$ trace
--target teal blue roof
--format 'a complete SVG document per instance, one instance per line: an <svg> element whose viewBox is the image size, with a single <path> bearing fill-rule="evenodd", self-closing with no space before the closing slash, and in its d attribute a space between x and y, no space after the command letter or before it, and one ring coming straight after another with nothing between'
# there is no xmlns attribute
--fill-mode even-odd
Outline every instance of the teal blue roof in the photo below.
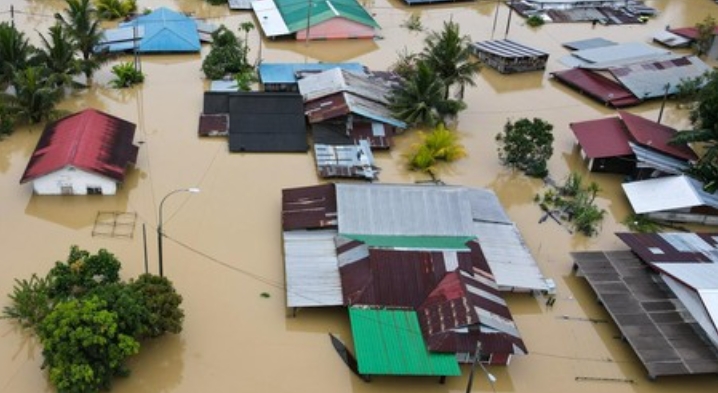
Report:
<svg viewBox="0 0 718 393"><path fill-rule="evenodd" d="M459 376L461 372L454 353L440 353L428 351L420 328L416 312L408 310L393 310L352 307L349 310L351 326L359 372L365 375L404 375L427 376Z"/></svg>
<svg viewBox="0 0 718 393"><path fill-rule="evenodd" d="M183 14L161 7L149 14L141 16L132 21L120 25L123 26L143 26L144 30L144 35L141 40L138 48L140 52L198 52L201 48L196 22L192 19Z"/></svg>
<svg viewBox="0 0 718 393"><path fill-rule="evenodd" d="M307 20L308 8L311 4L310 26L317 25L333 18L339 17L344 18L363 25L379 28L378 24L373 18L361 5L357 0L311 0L307 1L287 0L274 0L275 3L290 32L295 32L303 30L307 28Z"/></svg>
<svg viewBox="0 0 718 393"><path fill-rule="evenodd" d="M296 72L307 71L325 71L334 68L339 68L360 73L364 71L364 66L359 63L261 63L258 68L258 72L262 83L297 83Z"/></svg>
<svg viewBox="0 0 718 393"><path fill-rule="evenodd" d="M469 236L419 236L397 235L364 235L346 234L342 233L341 236L362 242L371 247L400 248L425 249L444 249L467 250L469 249L466 243L476 238Z"/></svg>

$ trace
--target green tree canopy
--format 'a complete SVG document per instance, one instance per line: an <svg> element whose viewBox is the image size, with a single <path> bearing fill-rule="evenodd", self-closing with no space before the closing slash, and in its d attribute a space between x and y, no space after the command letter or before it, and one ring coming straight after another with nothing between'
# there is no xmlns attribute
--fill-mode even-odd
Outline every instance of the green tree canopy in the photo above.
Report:
<svg viewBox="0 0 718 393"><path fill-rule="evenodd" d="M202 63L202 69L207 79L221 79L227 76L247 72L253 70L247 59L249 49L245 42L237 37L232 31L222 24L219 28L212 33L212 46L209 53Z"/></svg>
<svg viewBox="0 0 718 393"><path fill-rule="evenodd" d="M440 162L453 162L466 156L466 152L464 147L459 141L458 135L454 132L446 128L442 122L429 133L421 135L422 142L414 147L414 151L409 157L409 169L422 171L428 173L434 180L436 177L436 165Z"/></svg>
<svg viewBox="0 0 718 393"><path fill-rule="evenodd" d="M529 176L538 177L543 177L548 174L547 163L553 153L552 145L554 138L552 133L553 127L550 123L538 118L531 120L523 118L513 123L508 120L502 133L497 134L496 139L499 145L498 150L499 158L504 165L522 170Z"/></svg>
<svg viewBox="0 0 718 393"><path fill-rule="evenodd" d="M92 76L108 59L107 53L101 52L96 52L95 49L101 41L103 33L97 12L90 0L66 0L67 6L63 14L56 13L55 17L68 31L69 36L73 38L73 42L76 49L81 54L81 67L88 80L88 84Z"/></svg>
<svg viewBox="0 0 718 393"><path fill-rule="evenodd" d="M0 25L0 84L5 85L11 82L14 76L16 71L26 68L29 64L31 57L36 53L37 49L29 44L28 40L23 33L17 30L14 26L7 22L2 22Z"/></svg>

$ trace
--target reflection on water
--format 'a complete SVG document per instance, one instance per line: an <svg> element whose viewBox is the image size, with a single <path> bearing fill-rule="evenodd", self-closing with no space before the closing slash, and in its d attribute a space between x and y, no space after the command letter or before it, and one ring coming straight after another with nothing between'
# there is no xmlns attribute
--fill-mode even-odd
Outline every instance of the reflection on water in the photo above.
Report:
<svg viewBox="0 0 718 393"><path fill-rule="evenodd" d="M326 333L333 332L353 349L346 310L300 310L296 318L287 317L283 291L284 274L280 227L281 189L319 183L311 154L229 154L225 139L204 140L197 137L197 123L207 82L202 78L201 59L209 50L205 45L201 55L141 56L147 79L142 87L120 91L109 88L112 64L133 59L125 55L100 68L90 89L76 92L60 106L71 113L91 106L138 124L136 143L142 142L137 164L117 197L32 197L31 186L18 184L42 127L22 128L0 143L0 243L5 251L0 295L11 291L13 280L48 270L75 243L88 250L108 248L123 262L123 278L133 277L144 271L142 236L122 240L92 236L90 229L99 210L137 212L136 235L140 224L147 225L150 269L156 271L156 219L159 200L170 190L197 185L202 193L174 201L165 207L171 220L164 249L165 271L183 295L186 318L183 334L146 343L144 352L131 360L132 377L117 381L113 392L221 392L252 391L337 393L342 392L457 392L466 390L467 377L451 378L442 386L433 378L378 377L366 384L349 372L334 350ZM679 391L714 392L718 386L715 376L667 379L651 382L630 348L618 338L613 324L596 324L579 319L607 317L583 279L572 277L570 250L625 248L612 232L626 229L619 222L631 211L622 193L619 176L588 174L576 150L568 123L615 115L614 111L552 81L547 73L564 68L557 59L568 54L561 42L600 37L619 42L650 41L651 33L666 26L692 25L708 14L718 15L718 8L708 0L655 0L646 2L663 12L645 25L592 27L588 24L547 25L537 29L528 28L520 17L513 16L509 38L551 53L546 72L506 76L485 68L465 96L468 107L455 122L469 157L441 169L438 176L448 184L493 188L517 225L546 276L556 280L558 294L555 306L547 309L541 298L513 293L506 298L531 354L513 359L509 367L490 367L499 392L674 392ZM497 1L484 1L408 7L399 0L363 0L382 27L382 39L333 42L303 42L261 39L257 29L249 33L250 58L259 57L268 62L357 61L379 71L388 68L401 50L420 51L426 34L401 27L412 13L416 13L427 30L439 29L450 18L475 40L501 39L506 28L508 9L501 4L495 29L493 23ZM526 178L499 165L494 138L507 121L538 116L554 125L554 156L549 163L550 175L559 182L575 170L602 187L597 202L608 211L601 236L591 239L571 234L551 220L538 224L542 213L532 198L544 189L541 180ZM40 348L6 320L0 320L0 393L50 391L41 364ZM395 150L375 154L382 183L410 183L430 179L426 175L407 171L404 155L417 140L417 133L410 131L396 138ZM250 12L236 12L198 0L142 0L139 8L165 6L193 13L211 23L224 23L236 30L241 22L255 20ZM62 8L61 0L28 0L15 6L28 12L16 15L16 23L34 43L40 43L36 31L44 31L55 22L51 15ZM670 103L664 108L663 123L679 129L687 127L686 112ZM661 102L651 102L629 111L655 120ZM576 377L631 379L635 383L578 381ZM491 391L491 385L478 373L473 391ZM0 0L4 11L14 2ZM9 21L9 14L0 14L0 21Z"/></svg>

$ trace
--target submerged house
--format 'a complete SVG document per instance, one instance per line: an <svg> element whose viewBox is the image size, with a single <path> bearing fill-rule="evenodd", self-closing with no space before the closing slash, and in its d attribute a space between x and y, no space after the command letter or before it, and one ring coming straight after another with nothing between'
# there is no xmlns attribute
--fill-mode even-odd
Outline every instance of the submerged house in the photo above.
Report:
<svg viewBox="0 0 718 393"><path fill-rule="evenodd" d="M512 40L504 39L479 42L471 44L471 49L475 56L483 63L491 67L504 74L544 70L549 56L548 53L519 43Z"/></svg>
<svg viewBox="0 0 718 393"><path fill-rule="evenodd" d="M677 233L645 234L617 234L632 250L574 252L572 256L578 275L585 278L613 319L621 333L622 338L630 345L646 369L651 379L663 376L714 374L718 371L718 300L718 269L716 258L715 234Z"/></svg>
<svg viewBox="0 0 718 393"><path fill-rule="evenodd" d="M364 326L354 319L354 314L393 315L406 319L421 340L409 356L407 365L439 354L450 355L453 363L470 362L476 351L477 341L482 343L482 360L494 364L508 364L513 355L528 353L500 290L547 291L550 287L521 241L513 223L507 222L496 196L489 190L442 186L359 184L327 184L316 186L283 190L282 217L288 307L349 306L360 373L378 375L418 375L403 368L377 370L367 363L372 351L370 347L363 348ZM384 333L398 340L408 340L408 330L383 325ZM440 372L423 369L419 375L453 375L454 365ZM406 353L393 348L381 356L406 357ZM482 237L492 227L499 235Z"/></svg>
<svg viewBox="0 0 718 393"><path fill-rule="evenodd" d="M199 52L201 48L201 41L210 41L212 32L216 30L216 26L210 25L164 7L161 7L146 15L142 15L130 21L120 23L118 28L108 29L103 33L103 37L98 46L98 51L119 52L126 52L136 50L141 53L190 53Z"/></svg>
<svg viewBox="0 0 718 393"><path fill-rule="evenodd" d="M87 109L51 123L46 126L19 183L32 182L34 193L41 195L114 195L125 179L129 165L136 163L138 148L133 142L136 125L132 123L94 109Z"/></svg>
<svg viewBox="0 0 718 393"><path fill-rule="evenodd" d="M358 73L364 73L365 67L359 63L270 63L262 62L258 67L258 75L264 91L271 92L299 92L298 80L304 76L329 70L334 68L338 68Z"/></svg>
<svg viewBox="0 0 718 393"><path fill-rule="evenodd" d="M357 0L317 0L309 2L299 2L292 0L258 0L251 3L252 8L266 37L272 38L290 36L298 40L310 39L315 40L365 38L369 39L374 37L379 26L372 16L367 12Z"/></svg>
<svg viewBox="0 0 718 393"><path fill-rule="evenodd" d="M582 155L590 171L613 173L628 175L635 179L640 179L682 174L698 157L687 144L675 145L669 143L672 137L677 133L675 129L624 111L618 111L619 116L581 122L571 123L570 127L576 138Z"/></svg>
<svg viewBox="0 0 718 393"><path fill-rule="evenodd" d="M648 217L664 221L697 223L707 225L718 225L718 194L705 191L702 183L685 175L677 175L645 180L623 183L622 186L630 204L636 214L644 214Z"/></svg>

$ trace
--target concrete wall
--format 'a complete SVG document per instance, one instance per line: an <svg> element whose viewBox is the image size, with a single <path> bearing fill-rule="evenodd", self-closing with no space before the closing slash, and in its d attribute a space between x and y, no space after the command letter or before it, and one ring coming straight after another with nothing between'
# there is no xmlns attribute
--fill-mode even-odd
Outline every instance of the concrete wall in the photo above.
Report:
<svg viewBox="0 0 718 393"><path fill-rule="evenodd" d="M41 177L33 181L33 189L36 194L41 195L88 195L88 188L99 188L102 195L114 195L117 190L117 185L115 181L72 167L65 167L65 168Z"/></svg>

